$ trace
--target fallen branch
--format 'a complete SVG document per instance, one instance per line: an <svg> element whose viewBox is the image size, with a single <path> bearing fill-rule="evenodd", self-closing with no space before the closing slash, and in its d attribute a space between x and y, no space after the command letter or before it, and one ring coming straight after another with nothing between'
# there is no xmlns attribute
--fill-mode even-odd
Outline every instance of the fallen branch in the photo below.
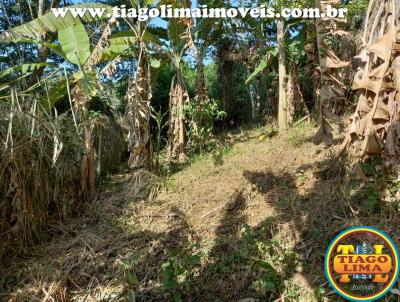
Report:
<svg viewBox="0 0 400 302"><path fill-rule="evenodd" d="M300 124L304 121L310 118L310 115L307 115L295 123L293 124L293 128L294 127Z"/></svg>

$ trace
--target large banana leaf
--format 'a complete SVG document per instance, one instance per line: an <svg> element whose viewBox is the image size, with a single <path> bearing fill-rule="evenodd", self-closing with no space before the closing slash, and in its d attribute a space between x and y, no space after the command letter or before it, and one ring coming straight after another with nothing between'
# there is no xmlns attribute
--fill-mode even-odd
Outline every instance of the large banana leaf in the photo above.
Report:
<svg viewBox="0 0 400 302"><path fill-rule="evenodd" d="M60 100L68 95L68 87L71 87L75 85L79 85L80 89L84 94L92 97L95 96L98 91L99 87L97 76L94 72L87 72L79 71L74 74L69 81L69 85L67 85L67 79L62 77L55 83L51 85L49 90L45 97L41 101L41 103L45 109L50 110L57 104Z"/></svg>
<svg viewBox="0 0 400 302"><path fill-rule="evenodd" d="M26 38L37 39L39 34L44 34L48 32L56 32L78 24L82 22L86 23L95 21L106 18L108 13L112 13L112 7L107 5L96 3L87 3L70 6L66 8L94 8L105 9L105 13L100 17L93 17L87 10L82 17L74 17L70 12L64 17L56 17L52 11L34 20L5 32L0 35L0 41L7 42L13 42L20 38Z"/></svg>
<svg viewBox="0 0 400 302"><path fill-rule="evenodd" d="M149 26L147 29L147 33L149 33L153 35L155 37L157 37L157 40L161 40L160 39L164 40L168 40L168 34L167 29L162 27L156 26Z"/></svg>
<svg viewBox="0 0 400 302"><path fill-rule="evenodd" d="M174 18L169 20L168 25L168 30L167 28L170 44L174 52L180 53L186 46L188 42L185 34L191 21L190 19L182 19ZM165 4L171 4L173 8L191 8L191 1L185 0L164 0Z"/></svg>
<svg viewBox="0 0 400 302"><path fill-rule="evenodd" d="M53 43L51 43L35 39L27 38L18 38L12 41L15 43L28 43L40 45L50 49L56 54L66 59L65 55L61 47L61 45ZM0 39L0 43L5 42Z"/></svg>
<svg viewBox="0 0 400 302"><path fill-rule="evenodd" d="M86 96L94 97L97 93L100 88L99 82L98 80L97 73L95 72L89 72L79 71L73 75L74 81L74 82L78 84L83 94L88 95Z"/></svg>
<svg viewBox="0 0 400 302"><path fill-rule="evenodd" d="M129 50L133 50L132 46L136 43L137 40L132 31L123 31L118 33L117 33L110 36L108 42L108 47L100 50L98 63L100 63L108 60L112 60L121 55L128 56L132 54Z"/></svg>
<svg viewBox="0 0 400 302"><path fill-rule="evenodd" d="M171 47L176 52L180 53L184 47L185 49L185 47L187 43L183 37L187 29L187 25L186 27L183 22L179 19L170 19L168 25L168 35Z"/></svg>
<svg viewBox="0 0 400 302"><path fill-rule="evenodd" d="M89 38L83 24L80 23L78 24L59 31L58 36L60 44L64 53L66 57L71 63L82 66L85 64L91 53L90 48L90 43Z"/></svg>
<svg viewBox="0 0 400 302"><path fill-rule="evenodd" d="M133 32L133 31L128 30L130 31L121 31L117 33L110 35L110 45L111 43L118 44L123 44L132 45L138 40Z"/></svg>
<svg viewBox="0 0 400 302"><path fill-rule="evenodd" d="M0 78L5 76L8 75L12 74L16 72L20 72L23 74L29 73L44 67L53 66L54 66L54 64L44 63L26 63L21 65L8 68L0 71Z"/></svg>
<svg viewBox="0 0 400 302"><path fill-rule="evenodd" d="M159 45L161 45L162 44L161 39L166 40L168 39L167 30L160 27L149 27L144 34L143 38L143 42L151 43L155 43ZM128 44L132 45L136 43L138 41L134 32L130 30L127 31L121 31L110 36L110 40L113 40L115 44Z"/></svg>
<svg viewBox="0 0 400 302"><path fill-rule="evenodd" d="M267 53L265 57L261 60L259 64L252 74L250 75L246 81L246 84L250 83L255 77L263 71L270 66L274 58L276 58L277 54L277 48L273 48L270 52Z"/></svg>
<svg viewBox="0 0 400 302"><path fill-rule="evenodd" d="M51 111L61 98L62 98L67 95L67 87L68 87L66 82L65 79L61 78L61 80L51 85L47 94L42 98L41 103L43 107L44 108L50 111Z"/></svg>

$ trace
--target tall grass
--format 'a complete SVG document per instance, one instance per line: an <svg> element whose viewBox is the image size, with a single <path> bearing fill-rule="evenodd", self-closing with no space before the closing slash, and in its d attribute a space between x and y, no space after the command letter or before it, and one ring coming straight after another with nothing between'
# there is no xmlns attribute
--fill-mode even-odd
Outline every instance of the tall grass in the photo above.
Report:
<svg viewBox="0 0 400 302"><path fill-rule="evenodd" d="M6 253L23 253L29 245L44 238L44 231L46 226L63 220L82 204L79 198L80 193L81 162L84 150L79 128L74 123L73 117L68 113L58 116L41 112L34 107L22 106L7 98L5 102L0 99L0 258ZM124 151L123 134L118 123L110 117L100 116L92 120L92 127L95 137L96 159L98 180L117 168Z"/></svg>
<svg viewBox="0 0 400 302"><path fill-rule="evenodd" d="M19 253L31 242L40 238L40 231L44 225L48 223L49 213L57 214L53 217L62 218L70 212L70 205L75 196L74 187L77 180L80 154L81 150L78 142L71 133L73 129L73 124L63 117L57 117L52 119L35 117L32 113L17 106L2 104L0 108L0 209L1 213L0 222L0 256L5 247L16 249Z"/></svg>

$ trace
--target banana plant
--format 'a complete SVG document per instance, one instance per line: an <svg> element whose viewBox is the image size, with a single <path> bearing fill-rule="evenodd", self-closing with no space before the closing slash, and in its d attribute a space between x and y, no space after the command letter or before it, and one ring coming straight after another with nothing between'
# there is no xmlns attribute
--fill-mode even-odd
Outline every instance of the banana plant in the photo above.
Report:
<svg viewBox="0 0 400 302"><path fill-rule="evenodd" d="M53 13L48 13L28 23L7 31L1 35L0 42L32 43L39 44L48 48L63 58L66 64L74 67L75 72L66 81L62 73L56 81L56 85L50 90L46 99L42 100L44 109L52 110L58 100L67 95L71 96L74 105L73 112L79 112L83 129L84 155L82 163L81 178L81 193L83 198L89 198L93 196L95 188L95 158L94 139L90 121L89 108L91 99L95 96L101 87L99 78L100 74L96 68L100 63L111 61L102 71L109 74L114 68L115 60L128 51L133 38L119 35L112 37L111 32L112 27L115 23L115 19L109 21L96 45L92 49L89 38L83 23L97 20L86 14L80 20L69 15L61 19L56 18ZM30 72L35 69L50 66L47 62L23 64L21 67L8 69L0 72L0 77L17 71L22 72ZM37 33L43 34L48 32L56 33L58 44L54 42L45 42L37 39ZM111 7L95 4L85 4L86 8L99 6L111 10Z"/></svg>
<svg viewBox="0 0 400 302"><path fill-rule="evenodd" d="M127 102L127 120L129 127L129 152L130 150L129 165L131 169L146 169L150 171L154 170L152 138L150 129L152 88L152 81L156 72L153 70L160 68L160 61L152 57L152 48L161 48L161 42L159 37L163 35L163 29L150 26L148 21L143 21L135 20L135 23L130 24L131 30L125 34L133 36L135 40L133 44L137 50L136 59L136 71L134 79L130 79L126 96ZM136 0L131 0L132 7L139 9L152 5L157 5L159 1L149 0L142 1Z"/></svg>
<svg viewBox="0 0 400 302"><path fill-rule="evenodd" d="M166 62L165 58L166 56L178 72L171 87L170 98L170 108L175 108L170 110L169 127L169 138L170 154L176 155L180 153L180 157L183 158L184 150L184 128L183 105L188 96L180 70L182 58L186 47L178 46L178 44L185 40L180 35L187 30L186 26L181 26L183 20L178 20L174 19L169 21L167 31L162 28L150 26L149 22L136 20L134 24L130 24L131 29L129 32L136 39L135 44L137 50L135 78L129 81L128 89L126 97L128 105L127 115L127 119L129 127L129 148L130 152L129 165L132 169L141 169L154 170L154 158L151 133L150 129L151 111L152 85L161 64ZM154 7L162 4L166 5L171 4L175 7L182 4L176 1L164 0L159 1L151 0L140 1L136 0L131 0L132 7L139 9L150 6ZM161 55L161 59L154 59L154 53L156 52ZM169 40L169 45L163 43L162 40ZM180 109L176 110L177 104Z"/></svg>
<svg viewBox="0 0 400 302"><path fill-rule="evenodd" d="M199 137L199 129L203 129L205 127L210 127L213 123L212 117L203 115L205 108L210 105L211 101L209 96L208 89L205 77L205 71L204 60L208 47L209 47L218 40L222 33L223 24L223 20L217 19L209 19L199 18L194 20L194 27L191 29L193 38L193 48L196 61L196 95L191 101L192 109L198 114L191 114L189 125L190 131L196 134L195 137ZM213 5L220 5L216 1L202 0L197 2L197 6L206 5L210 7Z"/></svg>
<svg viewBox="0 0 400 302"><path fill-rule="evenodd" d="M193 46L195 53L197 64L197 73L196 80L197 98L201 100L208 100L208 90L206 84L204 70L204 59L207 48L219 38L222 34L221 30L223 26L223 21L219 19L210 19L198 18L194 20L194 25L192 29L193 42ZM221 5L218 1L202 0L197 0L197 6L204 6L206 5L210 7L213 5Z"/></svg>
<svg viewBox="0 0 400 302"><path fill-rule="evenodd" d="M317 95L317 99L318 121L319 129L314 138L314 143L318 145L322 143L329 145L333 145L333 128L330 121L337 119L337 115L330 110L330 107L334 106L346 99L346 86L343 75L343 69L350 65L350 62L343 61L340 54L335 52L331 45L333 40L335 45L339 45L343 37L348 35L348 32L344 31L346 21L337 19L333 19L319 18L316 23L316 28L317 44L320 68L319 87ZM332 0L323 1L321 0L315 0L315 5L325 14L328 6L337 6L339 2Z"/></svg>
<svg viewBox="0 0 400 302"><path fill-rule="evenodd" d="M66 65L72 65L79 70L72 74L69 84L72 86L80 86L84 92L91 96L95 95L98 89L98 81L94 66L107 61L112 61L125 52L129 47L130 37L126 39L122 39L122 37L111 37L111 22L107 25L101 38L95 47L91 48L88 35L83 24L88 22L99 21L99 18L94 18L87 13L83 17L75 18L68 14L63 18L58 18L51 12L32 21L12 29L8 30L0 35L0 43L24 43L37 44L47 48L63 59ZM55 64L47 62L37 62L33 63L27 63L0 71L0 78L18 72L25 74L44 67L55 67ZM49 97L43 102L48 101L45 107L51 110L59 99L63 96L67 95L66 84L64 80L64 74L60 74L60 76L55 82L57 83L50 92ZM43 41L37 38L38 34L43 35L46 33L54 33L53 38L54 42ZM100 4L86 4L84 5L75 5L70 7L102 7L111 13L111 7Z"/></svg>
<svg viewBox="0 0 400 302"><path fill-rule="evenodd" d="M182 162L186 159L185 144L185 106L189 101L189 96L182 72L183 57L188 48L192 48L194 46L191 33L192 23L192 19L171 19L168 24L169 50L166 52L169 58L175 71L175 76L174 76L171 84L169 104L170 111L168 135L168 148L170 159L176 159ZM191 1L174 1L173 7L191 8Z"/></svg>

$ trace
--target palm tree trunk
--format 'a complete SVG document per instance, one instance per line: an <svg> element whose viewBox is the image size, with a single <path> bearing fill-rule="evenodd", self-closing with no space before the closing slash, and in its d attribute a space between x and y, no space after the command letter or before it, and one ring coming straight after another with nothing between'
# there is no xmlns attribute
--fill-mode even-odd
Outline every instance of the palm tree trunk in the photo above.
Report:
<svg viewBox="0 0 400 302"><path fill-rule="evenodd" d="M285 21L282 17L278 20L277 29L278 50L279 72L279 91L278 114L278 121L279 129L283 130L287 129L288 124L287 119L287 80L286 65L285 32Z"/></svg>
<svg viewBox="0 0 400 302"><path fill-rule="evenodd" d="M318 58L318 52L315 39L316 33L316 29L315 24L309 24L307 28L307 41L305 45L305 49L307 57L306 72L307 70L307 79L312 85L312 90L313 92L312 99L309 103L310 105L313 104L317 109L318 104L316 95L319 95L319 87L318 72L317 67L319 59Z"/></svg>

